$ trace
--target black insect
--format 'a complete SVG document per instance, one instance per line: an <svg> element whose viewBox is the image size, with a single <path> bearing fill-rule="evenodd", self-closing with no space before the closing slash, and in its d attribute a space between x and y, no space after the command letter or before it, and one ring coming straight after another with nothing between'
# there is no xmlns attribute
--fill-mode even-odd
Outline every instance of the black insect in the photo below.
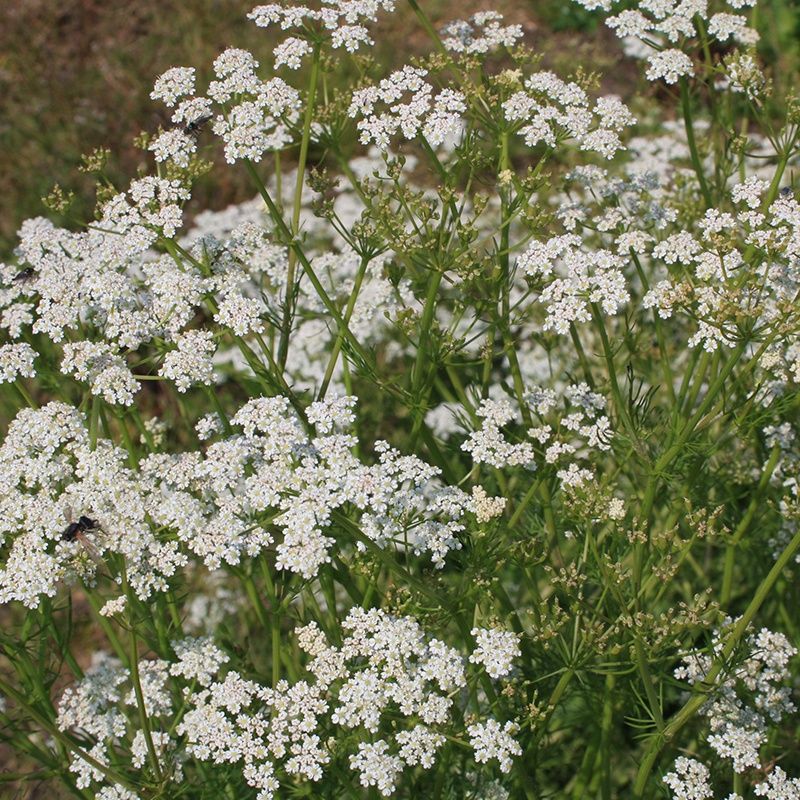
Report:
<svg viewBox="0 0 800 800"><path fill-rule="evenodd" d="M90 518L82 514L77 521L71 522L63 532L61 538L63 541L72 542L79 538L82 534L100 529L97 521Z"/></svg>
<svg viewBox="0 0 800 800"><path fill-rule="evenodd" d="M184 134L188 135L197 136L202 128L213 118L212 114L207 113L200 116L195 119L190 121L183 129Z"/></svg>
<svg viewBox="0 0 800 800"><path fill-rule="evenodd" d="M12 282L16 284L23 284L28 282L34 278L36 274L35 268L31 267L27 267L19 272L13 277Z"/></svg>
<svg viewBox="0 0 800 800"><path fill-rule="evenodd" d="M789 186L785 186L780 189L779 195L783 198L788 198L793 197L794 193L792 188Z"/></svg>

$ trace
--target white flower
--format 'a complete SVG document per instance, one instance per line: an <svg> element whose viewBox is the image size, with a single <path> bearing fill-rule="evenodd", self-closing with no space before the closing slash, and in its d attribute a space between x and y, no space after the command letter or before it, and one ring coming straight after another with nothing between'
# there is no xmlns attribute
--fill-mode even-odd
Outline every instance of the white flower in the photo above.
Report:
<svg viewBox="0 0 800 800"><path fill-rule="evenodd" d="M29 344L25 343L18 344L8 344L0 346L0 384L14 381L19 377L33 377L37 374L33 366L37 354Z"/></svg>
<svg viewBox="0 0 800 800"><path fill-rule="evenodd" d="M713 797L713 791L709 783L710 772L705 765L695 760L680 756L674 763L674 772L667 773L663 779L672 791L673 800L703 800Z"/></svg>
<svg viewBox="0 0 800 800"><path fill-rule="evenodd" d="M717 13L711 17L708 27L708 34L722 43L731 38L746 46L751 46L756 44L759 38L758 33L747 26L745 18L739 15L727 13Z"/></svg>
<svg viewBox="0 0 800 800"><path fill-rule="evenodd" d="M389 754L389 744L383 740L379 740L373 743L360 743L358 747L358 753L350 756L350 767L359 772L359 780L362 786L366 787L375 786L382 795L387 797L394 793L398 777L402 771L404 765L401 758Z"/></svg>
<svg viewBox="0 0 800 800"><path fill-rule="evenodd" d="M246 297L237 291L229 291L220 303L214 318L219 324L230 328L236 336L244 336L252 332L258 333L264 330L264 326L260 316L264 310L264 303L260 298Z"/></svg>
<svg viewBox="0 0 800 800"><path fill-rule="evenodd" d="M127 605L127 596L122 595L106 602L99 611L100 615L107 617L122 613Z"/></svg>
<svg viewBox="0 0 800 800"><path fill-rule="evenodd" d="M225 157L229 164L245 158L258 162L266 151L283 147L292 140L283 120L293 118L300 104L299 93L279 78L273 78L268 83L248 86L247 93L255 97L251 100L244 100L231 108L225 117L219 117L214 123L213 131L225 141Z"/></svg>
<svg viewBox="0 0 800 800"><path fill-rule="evenodd" d="M357 403L357 398L353 396L346 396L340 397L334 396L312 403L307 410L307 417L309 422L314 425L319 434L330 434L334 429L349 430L352 426L356 418L353 410Z"/></svg>
<svg viewBox="0 0 800 800"><path fill-rule="evenodd" d="M196 140L179 129L172 129L162 133L149 144L148 149L154 153L154 157L157 162L171 161L180 167L188 167L190 156L197 151Z"/></svg>
<svg viewBox="0 0 800 800"><path fill-rule="evenodd" d="M442 28L443 43L446 48L456 53L482 54L490 52L500 47L512 48L523 35L522 26L518 25L502 26L503 16L497 12L489 11L475 13L468 21L456 20L449 23Z"/></svg>
<svg viewBox="0 0 800 800"><path fill-rule="evenodd" d="M174 676L180 676L189 681L196 681L202 686L209 686L222 665L228 662L228 656L213 644L213 640L209 636L199 638L188 638L171 643L179 661L170 665L170 674Z"/></svg>
<svg viewBox="0 0 800 800"><path fill-rule="evenodd" d="M470 743L475 752L475 760L479 763L485 763L492 759L498 759L501 772L508 773L512 766L512 757L522 755L522 749L513 737L518 730L518 726L512 722L506 722L503 727L495 719L490 719L485 723L478 723L469 726L467 730L470 737Z"/></svg>
<svg viewBox="0 0 800 800"><path fill-rule="evenodd" d="M215 350L214 337L210 331L188 330L176 339L176 349L169 351L165 356L163 364L159 372L161 376L174 381L179 392L184 392L192 385L198 383L209 385L213 379L213 370L211 358Z"/></svg>
<svg viewBox="0 0 800 800"><path fill-rule="evenodd" d="M762 197L766 192L769 187L769 183L754 176L750 176L744 182L734 185L731 190L731 195L735 204L744 204L753 209L759 208L762 202Z"/></svg>
<svg viewBox="0 0 800 800"><path fill-rule="evenodd" d="M614 16L610 17L606 20L606 24L615 31L617 36L621 38L630 37L642 38L650 32L652 23L647 17L638 10L625 10Z"/></svg>
<svg viewBox="0 0 800 800"><path fill-rule="evenodd" d="M489 497L484 489L479 486L474 486L472 492L472 502L473 510L479 523L487 522L499 516L501 516L508 500L503 497Z"/></svg>
<svg viewBox="0 0 800 800"><path fill-rule="evenodd" d="M399 133L409 141L422 134L431 146L438 146L450 136L460 130L463 112L467 109L462 93L449 89L444 89L436 95L432 85L425 80L427 70L406 66L384 79L377 85L354 91L348 113L352 118L362 117L357 124L362 145L373 142L382 150L387 150L391 137Z"/></svg>
<svg viewBox="0 0 800 800"><path fill-rule="evenodd" d="M161 100L169 107L174 106L178 98L193 94L195 87L195 69L191 67L175 67L168 70L157 79L150 97L155 100Z"/></svg>
<svg viewBox="0 0 800 800"><path fill-rule="evenodd" d="M645 76L652 81L662 79L669 84L675 84L681 77L693 75L693 65L691 59L682 51L675 49L669 49L651 55L648 59L648 68Z"/></svg>
<svg viewBox="0 0 800 800"><path fill-rule="evenodd" d="M312 48L307 41L294 37L289 37L276 47L273 52L275 59L274 65L276 69L283 65L294 70L299 69L303 58L312 52Z"/></svg>
<svg viewBox="0 0 800 800"><path fill-rule="evenodd" d="M77 380L89 382L92 394L101 396L109 403L114 404L131 405L141 385L134 377L123 358L115 354L108 344L83 341L64 345L61 371L65 374L73 374Z"/></svg>
<svg viewBox="0 0 800 800"><path fill-rule="evenodd" d="M446 742L445 737L431 730L426 725L417 725L409 731L400 731L395 738L400 747L399 754L408 766L420 765L425 769L430 769L435 763L436 751Z"/></svg>
<svg viewBox="0 0 800 800"><path fill-rule="evenodd" d="M332 45L334 49L344 47L348 52L352 53L359 49L362 44L371 45L374 43L365 27L360 25L346 25L336 29L332 36Z"/></svg>
<svg viewBox="0 0 800 800"><path fill-rule="evenodd" d="M508 675L512 668L513 660L520 657L519 639L518 635L512 632L495 629L489 629L473 628L470 634L476 638L476 647L470 657L470 662L483 665L488 675L494 679Z"/></svg>
<svg viewBox="0 0 800 800"><path fill-rule="evenodd" d="M780 766L775 766L767 778L767 780L756 785L754 789L756 795L766 797L770 800L800 800L800 779L790 779Z"/></svg>

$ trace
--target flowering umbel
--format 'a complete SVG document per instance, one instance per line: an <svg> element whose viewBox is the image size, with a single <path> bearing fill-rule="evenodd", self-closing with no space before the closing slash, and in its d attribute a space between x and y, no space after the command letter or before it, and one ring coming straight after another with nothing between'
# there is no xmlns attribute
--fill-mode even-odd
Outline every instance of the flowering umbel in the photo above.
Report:
<svg viewBox="0 0 800 800"><path fill-rule="evenodd" d="M156 78L150 97L165 109L162 126L139 139L148 163L127 185L100 184L95 218L83 226L35 218L22 224L13 258L0 266L0 403L7 425L0 444L0 727L17 760L8 781L57 780L75 797L123 800L308 797L565 798L795 798L800 777L796 740L796 572L800 557L800 207L792 183L800 142L788 54L755 44L773 35L746 0L584 0L623 41L612 80L543 43L543 29L487 9L440 24L415 0L323 0L261 4L248 14L263 48L226 47L209 66L175 66ZM201 211L196 179L213 183L228 168L252 180L254 199ZM106 157L86 159L102 174Z"/></svg>

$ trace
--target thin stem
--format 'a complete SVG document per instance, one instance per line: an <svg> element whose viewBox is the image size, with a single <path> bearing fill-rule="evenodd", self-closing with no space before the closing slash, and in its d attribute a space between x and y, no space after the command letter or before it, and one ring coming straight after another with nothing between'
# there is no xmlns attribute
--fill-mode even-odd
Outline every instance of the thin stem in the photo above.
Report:
<svg viewBox="0 0 800 800"><path fill-rule="evenodd" d="M306 101L304 121L298 161L291 224L291 234L293 239L298 236L305 172L311 132L317 87L320 70L320 43L314 45L312 58L311 71ZM290 250L286 280L286 290L277 359L282 371L286 366L293 313L295 284L295 271L297 256L295 250Z"/></svg>
<svg viewBox="0 0 800 800"><path fill-rule="evenodd" d="M704 173L702 164L699 154L695 137L690 94L686 77L680 77L680 99L688 144L693 168L698 179L706 208L711 208L713 204L711 193Z"/></svg>
<svg viewBox="0 0 800 800"><path fill-rule="evenodd" d="M101 763L80 747L66 734L59 729L55 724L28 702L24 695L0 677L0 693L12 699L21 708L39 725L69 750L96 770L111 780L133 791L142 791L139 787L126 776L115 769Z"/></svg>
<svg viewBox="0 0 800 800"><path fill-rule="evenodd" d="M345 325L349 325L369 262L368 258L362 257L354 282L353 288L350 294L343 318ZM343 342L343 333L339 331L321 383L317 399L322 400L325 396L333 374Z"/></svg>
<svg viewBox="0 0 800 800"><path fill-rule="evenodd" d="M769 458L764 468L755 492L744 515L734 531L727 546L725 557L722 587L720 597L720 605L724 610L730 601L736 550L737 546L747 531L753 519L781 455L781 448L776 444L773 448Z"/></svg>
<svg viewBox="0 0 800 800"><path fill-rule="evenodd" d="M160 762L157 754L152 736L149 717L147 713L141 682L138 664L138 644L135 629L135 625L132 621L130 626L131 642L130 672L136 698L136 701L146 745L153 770L160 783L163 779Z"/></svg>
<svg viewBox="0 0 800 800"><path fill-rule="evenodd" d="M26 404L33 409L37 409L38 405L27 390L22 380L18 379L13 383L16 389Z"/></svg>
<svg viewBox="0 0 800 800"><path fill-rule="evenodd" d="M662 714L660 701L656 694L648 664L647 655L645 651L641 636L635 636L634 648L636 664L645 690L652 715L658 731L664 730L664 722Z"/></svg>
<svg viewBox="0 0 800 800"><path fill-rule="evenodd" d="M798 530L761 583L744 613L738 620L721 651L715 659L703 680L695 684L692 696L659 733L653 736L638 771L634 789L634 797L643 797L650 773L660 752L694 716L706 702L709 695L716 689L715 682L746 632L748 627L781 574L800 547L800 530Z"/></svg>
<svg viewBox="0 0 800 800"><path fill-rule="evenodd" d="M446 56L448 60L452 60L450 54L445 47L438 33L419 5L415 0L407 0L410 6L414 12L423 28L427 32L434 44L441 53Z"/></svg>
<svg viewBox="0 0 800 800"><path fill-rule="evenodd" d="M279 211L253 165L249 160L245 160L245 167L253 178L274 222L291 250L295 252L320 299L341 330L347 343L360 358L368 365L369 361L367 353L346 325L339 310L322 285L311 264L301 247L280 215Z"/></svg>

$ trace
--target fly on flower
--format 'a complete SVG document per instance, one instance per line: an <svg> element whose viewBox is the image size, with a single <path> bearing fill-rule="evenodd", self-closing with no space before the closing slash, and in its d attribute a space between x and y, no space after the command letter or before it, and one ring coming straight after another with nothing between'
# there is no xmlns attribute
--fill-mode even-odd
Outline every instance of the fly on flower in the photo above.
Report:
<svg viewBox="0 0 800 800"><path fill-rule="evenodd" d="M202 128L213 118L213 114L205 113L193 120L189 121L183 129L184 134L194 136L198 136Z"/></svg>
<svg viewBox="0 0 800 800"><path fill-rule="evenodd" d="M62 541L71 543L78 542L91 558L97 563L102 563L99 552L96 547L89 539L86 534L92 533L102 530L97 520L85 515L81 515L76 522L74 521L71 508L67 508L65 515L68 524L62 533L60 537Z"/></svg>
<svg viewBox="0 0 800 800"><path fill-rule="evenodd" d="M12 283L19 285L28 283L36 277L36 270L32 267L27 267L16 274L12 279Z"/></svg>

